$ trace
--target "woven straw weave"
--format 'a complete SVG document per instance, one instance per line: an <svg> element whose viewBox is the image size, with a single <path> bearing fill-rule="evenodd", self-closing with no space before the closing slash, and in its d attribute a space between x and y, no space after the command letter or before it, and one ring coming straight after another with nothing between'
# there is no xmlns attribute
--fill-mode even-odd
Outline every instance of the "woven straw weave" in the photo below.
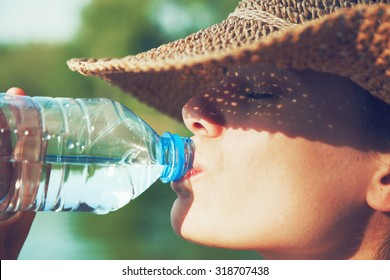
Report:
<svg viewBox="0 0 390 280"><path fill-rule="evenodd" d="M85 75L96 75L129 92L141 100L165 113L180 119L182 105L191 97L214 85L222 79L226 68L235 63L251 63L258 62L274 64L279 67L301 70L309 69L336 74L350 78L373 94L390 104L390 15L389 0L377 1L354 0L246 0L240 2L236 9L222 22L181 39L140 54L119 59L115 58L97 59L73 59L67 62L70 68Z"/></svg>

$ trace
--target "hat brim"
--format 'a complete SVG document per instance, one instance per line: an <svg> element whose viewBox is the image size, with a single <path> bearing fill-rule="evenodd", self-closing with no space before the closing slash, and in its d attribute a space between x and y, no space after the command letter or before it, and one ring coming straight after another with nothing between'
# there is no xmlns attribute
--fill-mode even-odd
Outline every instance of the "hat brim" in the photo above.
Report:
<svg viewBox="0 0 390 280"><path fill-rule="evenodd" d="M215 31L223 25L229 25L226 21L183 39L137 55L123 58L97 59L72 59L68 61L69 68L84 75L97 76L130 93L142 101L177 119L181 119L181 108L188 99L215 85L223 79L226 67L240 63L262 63L271 64L284 69L306 70L306 69L335 74L349 78L379 98L390 104L390 6L381 4L372 6L358 5L353 8L343 9L315 20L264 36L252 42L244 44L234 44L230 47L219 49L211 49L200 53L196 51L196 41L215 36ZM169 55L164 51L169 48ZM238 42L241 38L235 38Z"/></svg>

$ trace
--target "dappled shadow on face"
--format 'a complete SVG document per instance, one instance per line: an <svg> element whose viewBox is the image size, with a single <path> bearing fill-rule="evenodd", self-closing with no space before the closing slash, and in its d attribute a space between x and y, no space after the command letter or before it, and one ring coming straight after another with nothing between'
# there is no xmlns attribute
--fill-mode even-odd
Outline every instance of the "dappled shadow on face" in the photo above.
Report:
<svg viewBox="0 0 390 280"><path fill-rule="evenodd" d="M200 127L206 124L223 127L223 129L232 129L266 131L270 133L282 133L291 138L300 137L315 141L319 141L338 146L348 146L361 150L369 149L363 139L364 132L361 127L362 119L360 106L358 100L358 94L368 94L349 79L330 74L308 71L299 72L297 71L281 70L269 65L252 65L250 66L240 66L230 69L226 77L219 85L188 101L183 108L183 117L187 126Z"/></svg>

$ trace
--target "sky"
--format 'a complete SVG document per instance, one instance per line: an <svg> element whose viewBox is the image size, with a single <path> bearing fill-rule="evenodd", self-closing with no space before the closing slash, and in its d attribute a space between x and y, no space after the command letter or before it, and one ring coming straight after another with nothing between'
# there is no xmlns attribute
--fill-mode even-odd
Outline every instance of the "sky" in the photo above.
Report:
<svg viewBox="0 0 390 280"><path fill-rule="evenodd" d="M14 43L18 44L31 43L59 43L69 41L78 29L80 22L80 13L83 7L88 4L92 0L0 0L0 44Z"/></svg>

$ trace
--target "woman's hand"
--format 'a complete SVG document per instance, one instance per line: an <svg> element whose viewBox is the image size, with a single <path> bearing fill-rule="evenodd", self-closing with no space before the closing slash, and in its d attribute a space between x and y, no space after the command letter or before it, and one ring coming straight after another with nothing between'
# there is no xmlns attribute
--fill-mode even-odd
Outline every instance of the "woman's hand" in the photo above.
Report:
<svg viewBox="0 0 390 280"><path fill-rule="evenodd" d="M35 212L16 212L12 213L0 213L0 259L15 259L17 258L26 239L35 216ZM12 176L12 166L7 162L0 162L0 186L2 193L4 188L6 190L9 186L5 185L10 183ZM10 140L5 133L0 136L0 155L9 154L11 153L10 146ZM20 95L26 95L22 89L18 88L12 88L7 91L7 94ZM0 113L0 124L4 124L3 115Z"/></svg>

